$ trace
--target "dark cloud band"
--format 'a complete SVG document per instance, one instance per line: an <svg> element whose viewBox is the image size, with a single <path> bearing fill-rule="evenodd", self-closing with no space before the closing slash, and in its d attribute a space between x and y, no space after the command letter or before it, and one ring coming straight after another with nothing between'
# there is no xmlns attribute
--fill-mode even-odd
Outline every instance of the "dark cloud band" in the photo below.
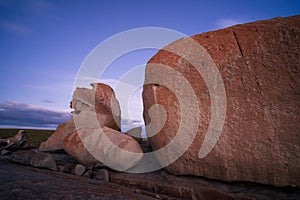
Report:
<svg viewBox="0 0 300 200"><path fill-rule="evenodd" d="M17 127L15 126L26 127L34 127L49 128L54 129L57 125L66 121L71 118L71 114L66 111L57 111L45 109L40 107L36 107L21 103L17 102L5 102L0 104L0 126L4 126L8 127L10 126Z"/></svg>

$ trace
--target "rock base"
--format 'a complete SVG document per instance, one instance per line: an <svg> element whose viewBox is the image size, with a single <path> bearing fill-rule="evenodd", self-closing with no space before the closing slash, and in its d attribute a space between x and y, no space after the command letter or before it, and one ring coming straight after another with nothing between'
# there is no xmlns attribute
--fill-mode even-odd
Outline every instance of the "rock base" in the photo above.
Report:
<svg viewBox="0 0 300 200"><path fill-rule="evenodd" d="M44 188L37 188L32 185L27 186L26 191L20 191L25 198L27 194L31 197L44 197L49 200L51 192L49 188L53 188L57 187L53 193L57 193L58 189L57 183L68 184L70 179L76 182L76 192L74 197L89 191L89 195L99 195L99 191L103 192L104 199L109 199L106 192L107 186L112 187L111 183L116 185L112 188L122 188L122 191L117 190L111 190L113 199L166 199L170 200L179 199L251 199L260 199L271 200L282 199L291 200L300 198L300 189L296 187L276 187L268 185L248 182L229 182L207 179L202 177L190 176L174 176L162 170L154 172L141 174L134 174L117 172L106 167L100 164L94 167L87 167L80 164L73 158L63 151L58 151L38 152L38 150L24 150L17 152L13 152L9 155L4 156L0 156L0 184L2 185L0 189L0 196L4 194L2 188L6 188L19 187L18 183L10 182L13 183L8 185L9 179L14 179L16 175L22 177L22 181L29 182L33 180L36 175L32 176L38 172L40 178L47 182L47 190ZM55 160L58 172L50 170L42 170L35 168L11 164L10 161L16 162L16 158L20 158L17 163L38 167L42 167L29 164L34 157L36 163L43 163L44 158L50 158ZM90 187L91 181L98 185L97 190L84 189ZM69 191L70 195L71 186L65 185L63 187L65 192ZM3 170L7 170L11 168L9 178L7 176ZM35 190L43 190L39 195ZM99 188L105 187L105 191L99 190ZM4 195L14 195L9 192ZM103 186L104 182L110 185ZM118 191L120 196L115 196ZM71 195L67 198L73 199ZM13 176L10 175L13 170ZM53 179L59 179L54 182Z"/></svg>

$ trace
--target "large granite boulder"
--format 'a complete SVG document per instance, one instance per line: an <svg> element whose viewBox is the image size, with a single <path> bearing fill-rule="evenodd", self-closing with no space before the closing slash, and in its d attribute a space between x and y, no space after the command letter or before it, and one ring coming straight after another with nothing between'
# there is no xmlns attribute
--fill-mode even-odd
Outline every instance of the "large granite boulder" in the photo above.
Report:
<svg viewBox="0 0 300 200"><path fill-rule="evenodd" d="M79 162L87 166L94 166L100 162L114 169L122 171L126 170L134 166L141 160L143 156L143 152L140 146L137 141L130 136L105 126L102 128L84 128L78 129L72 133L67 136L64 140L63 144L65 151L71 155Z"/></svg>
<svg viewBox="0 0 300 200"><path fill-rule="evenodd" d="M71 104L71 108L75 109L73 110L73 116L70 120L63 124L59 125L54 133L48 139L48 140L42 143L39 148L41 150L56 150L63 149L63 142L64 138L74 131L79 128L97 128L105 126L109 127L116 130L120 130L120 115L121 115L119 103L115 96L114 92L110 86L104 84L98 83L94 83L90 85L94 88L92 89L82 88L78 88L75 90Z"/></svg>
<svg viewBox="0 0 300 200"><path fill-rule="evenodd" d="M248 181L269 184L278 186L293 185L300 186L300 172L299 168L300 158L300 134L299 130L300 114L300 15L291 17L279 18L240 25L197 35L174 42L158 52L147 64L145 83L151 83L144 86L143 96L144 108L144 116L147 126L147 134L151 136L150 141L153 149L158 150L170 144L180 130L182 140L173 148L168 148L160 152L158 159L162 164L180 149L184 149L185 142L192 138L192 144L179 159L166 167L167 171L177 175L187 174L229 181ZM205 49L211 57L223 81L226 97L222 97L218 91L210 94L209 89L213 91L223 83L219 82L210 85L209 82L213 82L215 73L208 77L204 74L200 74L195 67L195 63L201 65L205 71L214 70L207 55L203 54L197 56L197 51L189 41L191 39ZM189 95L194 92L196 99L196 104L187 105L195 112L185 112L184 104L180 105L179 100L185 101L189 104ZM220 122L224 121L224 127L209 127L212 117ZM164 112L150 108L156 104L162 105ZM223 104L221 103L212 110L212 104L223 98ZM207 131L216 128L215 134L207 136ZM215 115L225 109L224 118ZM206 153L198 153L203 146L207 147ZM192 86L182 89L184 83ZM195 129L195 138L191 135ZM170 91L171 87L177 91ZM157 134L152 136L157 129ZM220 130L220 136L216 132Z"/></svg>

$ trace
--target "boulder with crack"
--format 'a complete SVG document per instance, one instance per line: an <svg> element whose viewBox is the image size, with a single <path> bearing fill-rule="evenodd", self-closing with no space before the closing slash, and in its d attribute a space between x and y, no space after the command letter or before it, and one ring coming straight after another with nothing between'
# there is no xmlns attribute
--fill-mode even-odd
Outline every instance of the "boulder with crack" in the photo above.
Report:
<svg viewBox="0 0 300 200"><path fill-rule="evenodd" d="M165 168L171 173L177 175L188 174L229 181L248 181L281 186L293 185L300 186L299 153L300 136L299 132L300 112L299 96L300 92L300 38L300 15L290 17L259 21L201 34L179 40L165 47L150 59L146 67L145 83L152 83L144 86L143 96L144 106L144 116L147 127L147 134L155 134L155 130L160 131L150 139L152 148L156 150L161 149L175 140L181 132L181 139L171 148L167 148L158 155L158 159L163 165L177 153L180 158ZM150 109L159 104L167 114L162 116L162 109ZM193 103L189 97L194 92L196 99ZM186 150L186 143L191 139L192 143ZM162 125L158 122L167 121ZM199 119L199 124L194 120Z"/></svg>

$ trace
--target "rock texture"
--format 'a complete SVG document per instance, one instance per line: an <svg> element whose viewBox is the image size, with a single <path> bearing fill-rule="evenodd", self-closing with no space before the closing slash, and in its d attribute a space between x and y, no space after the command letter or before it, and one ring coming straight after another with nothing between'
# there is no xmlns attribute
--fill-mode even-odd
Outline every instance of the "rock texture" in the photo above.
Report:
<svg viewBox="0 0 300 200"><path fill-rule="evenodd" d="M251 183L248 182L232 183L221 181L207 179L202 177L180 176L175 176L160 170L161 171L140 174L120 173L116 173L114 172L110 173L110 182L128 186L136 189L144 191L155 192L157 199L164 199L163 195L171 196L175 198L187 200L211 200L215 199L226 200L248 200L252 199L259 200L263 199L266 200L297 199L300 197L300 192L299 188L293 188L289 187L279 188L274 186Z"/></svg>
<svg viewBox="0 0 300 200"><path fill-rule="evenodd" d="M127 131L126 134L131 136L140 143L141 143L142 139L142 134L141 136L142 130L142 128L140 127L136 127L134 128L133 128Z"/></svg>
<svg viewBox="0 0 300 200"><path fill-rule="evenodd" d="M92 173L92 178L96 180L100 180L105 182L109 182L109 174L108 170L104 169L99 169Z"/></svg>
<svg viewBox="0 0 300 200"><path fill-rule="evenodd" d="M184 76L195 92L198 102L200 124L197 131L195 139L187 151L176 161L165 169L175 175L184 174L201 176L229 181L247 181L270 184L278 186L292 185L300 187L300 172L299 168L300 158L300 134L299 130L300 108L300 15L291 17L280 18L239 25L190 37L203 46L213 59L223 79L226 93L227 105L225 123L218 141L210 153L201 160L198 156L199 150L204 140L209 124L211 116L211 97L203 77L197 72L192 64L180 56L162 49L148 62L146 69L146 79L157 80L161 77L172 76L161 72L153 73L155 66L150 64L157 63L167 65ZM180 115L181 109L177 97L167 88L158 84L149 84L144 86L143 96L144 106L144 117L147 125L152 124L149 115L149 108L156 103L162 105L165 109L167 116L166 121L159 133L149 139L154 150L158 150L170 142L176 135L182 116ZM171 44L165 48L179 47L183 50L189 50L184 38ZM181 88L181 82L175 78L169 83ZM171 151L166 151L161 154L161 159L167 159ZM152 113L155 120L163 120L160 114ZM201 64L201 59L194 61ZM190 133L186 131L187 138Z"/></svg>
<svg viewBox="0 0 300 200"><path fill-rule="evenodd" d="M0 150L14 151L22 149L25 149L29 147L27 136L26 132L24 130L20 130L12 137L4 139L0 139Z"/></svg>
<svg viewBox="0 0 300 200"><path fill-rule="evenodd" d="M88 168L81 178L77 177L83 173L86 168L75 161L67 154L63 151L48 151L55 160L58 165L58 170L65 173L58 173L54 171L40 169L29 167L16 165L9 162L6 156L4 157L0 156L0 195L1 199L15 199L16 196L21 199L59 199L63 198L72 199L73 196L64 196L73 194L75 199L89 198L94 199L106 199L104 189L100 184L105 182L112 188L118 188L124 186L125 191L129 191L138 194L147 196L141 196L140 199L145 199L145 197L154 197L158 199L174 200L179 199L243 199L247 200L252 199L278 200L280 199L290 200L299 199L300 195L300 189L291 187L276 187L268 185L258 184L246 182L231 183L222 181L210 180L202 177L182 176L174 176L162 170L154 172L133 174L131 173L117 172L102 165L98 165L92 168ZM18 158L24 161L32 158L33 154L23 151L27 155ZM111 195L120 195L124 200L124 195L117 191L110 191ZM92 196L79 196L84 194L88 190ZM94 191L89 190L91 182L95 187ZM58 188L67 194L55 192ZM33 198L36 196L26 196L30 194L38 194L37 198ZM53 195L48 197L43 195L54 193ZM107 199L116 199L116 196L112 196ZM66 173L77 174L77 176L65 174ZM103 195L98 198L95 194ZM13 155L18 154L14 151Z"/></svg>
<svg viewBox="0 0 300 200"><path fill-rule="evenodd" d="M115 96L113 89L109 86L105 84L99 83L92 83L91 85L94 89L78 88L76 89L73 95L73 98L70 106L74 109L74 113L77 114L83 111L90 111L95 112L99 115L106 116L105 122L105 126L109 127L116 130L120 130L120 123L121 117L120 119L121 113L119 103Z"/></svg>
<svg viewBox="0 0 300 200"><path fill-rule="evenodd" d="M74 167L74 174L78 176L82 176L85 172L86 171L86 167L84 165L78 164Z"/></svg>
<svg viewBox="0 0 300 200"><path fill-rule="evenodd" d="M75 130L75 126L73 118L70 119L70 120L64 123L59 125L54 133L44 142L42 142L39 148L41 150L56 150L63 149L63 142L64 138Z"/></svg>
<svg viewBox="0 0 300 200"><path fill-rule="evenodd" d="M81 140L76 131L74 131L74 132L68 135L64 140L63 145L64 149L67 153L71 155L79 162L87 166L93 166L100 162L99 161L91 155L85 147Z"/></svg>
<svg viewBox="0 0 300 200"><path fill-rule="evenodd" d="M20 150L12 155L9 159L13 162L31 166L39 168L43 168L50 169L56 171L57 169L56 163L54 158L53 158L51 154L41 152L33 150Z"/></svg>
<svg viewBox="0 0 300 200"><path fill-rule="evenodd" d="M135 193L133 189L111 183L106 183L101 181L93 180L72 175L59 172L57 172L10 164L4 163L0 160L0 196L2 200L17 199L64 199L75 200L82 199L121 200L156 200L148 195L148 196Z"/></svg>
<svg viewBox="0 0 300 200"><path fill-rule="evenodd" d="M75 90L71 104L71 106L74 110L73 114L73 118L65 123L58 126L56 130L48 140L44 142L40 145L40 150L58 150L63 149L63 142L64 138L74 131L79 128L97 128L105 126L109 127L116 130L120 130L120 115L121 115L119 103L115 97L114 92L110 86L104 84L98 83L94 83L90 85L94 88L92 89L82 88L78 88Z"/></svg>
<svg viewBox="0 0 300 200"><path fill-rule="evenodd" d="M76 160L83 164L87 166L93 166L100 162L99 161L103 162L107 165L115 169L124 170L128 169L132 167L140 161L143 156L143 152L140 146L132 137L107 127L103 127L103 129L87 128L78 129L66 137L63 143L64 148L66 152L73 156ZM81 141L86 141L86 144L88 144L89 150L85 144ZM93 155L89 153L93 151ZM94 158L96 154L97 158Z"/></svg>

